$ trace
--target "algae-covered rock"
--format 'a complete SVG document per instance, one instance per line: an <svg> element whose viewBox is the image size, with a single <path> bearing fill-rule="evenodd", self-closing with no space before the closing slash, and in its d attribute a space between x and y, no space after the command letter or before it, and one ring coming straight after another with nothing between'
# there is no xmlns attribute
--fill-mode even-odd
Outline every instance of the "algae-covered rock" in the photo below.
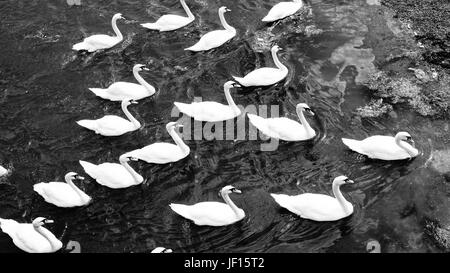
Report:
<svg viewBox="0 0 450 273"><path fill-rule="evenodd" d="M376 100L371 100L366 106L357 108L356 111L359 116L367 118L379 117L383 115L392 111L393 107L389 104L383 103L383 99L380 99Z"/></svg>

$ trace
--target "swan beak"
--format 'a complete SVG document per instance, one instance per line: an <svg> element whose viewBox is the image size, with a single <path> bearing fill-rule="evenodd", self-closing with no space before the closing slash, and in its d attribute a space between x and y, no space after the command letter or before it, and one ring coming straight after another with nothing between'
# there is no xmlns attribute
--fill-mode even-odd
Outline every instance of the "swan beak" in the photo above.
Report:
<svg viewBox="0 0 450 273"><path fill-rule="evenodd" d="M346 181L346 183L348 183L353 184L354 182L354 181L349 179L349 180Z"/></svg>
<svg viewBox="0 0 450 273"><path fill-rule="evenodd" d="M138 104L138 102L134 100L131 100L130 103L133 104Z"/></svg>
<svg viewBox="0 0 450 273"><path fill-rule="evenodd" d="M134 157L130 157L130 160L134 161L138 161L138 159Z"/></svg>
<svg viewBox="0 0 450 273"><path fill-rule="evenodd" d="M226 8L225 11L229 11L227 12L232 11L230 9Z"/></svg>
<svg viewBox="0 0 450 273"><path fill-rule="evenodd" d="M81 176L77 176L76 178L80 180L85 180L85 177Z"/></svg>
<svg viewBox="0 0 450 273"><path fill-rule="evenodd" d="M243 193L239 190L237 189L233 191L235 192L233 193L239 193L239 194Z"/></svg>
<svg viewBox="0 0 450 273"><path fill-rule="evenodd" d="M236 87L241 87L241 85L237 83L233 83L232 86L233 87L238 88Z"/></svg>
<svg viewBox="0 0 450 273"><path fill-rule="evenodd" d="M177 124L176 127L179 128L183 128L185 126L181 124Z"/></svg>
<svg viewBox="0 0 450 273"><path fill-rule="evenodd" d="M150 69L146 67L142 67L142 69L146 71L150 71Z"/></svg>
<svg viewBox="0 0 450 273"><path fill-rule="evenodd" d="M45 225L46 224L51 224L55 222L52 220L47 219L43 221Z"/></svg>

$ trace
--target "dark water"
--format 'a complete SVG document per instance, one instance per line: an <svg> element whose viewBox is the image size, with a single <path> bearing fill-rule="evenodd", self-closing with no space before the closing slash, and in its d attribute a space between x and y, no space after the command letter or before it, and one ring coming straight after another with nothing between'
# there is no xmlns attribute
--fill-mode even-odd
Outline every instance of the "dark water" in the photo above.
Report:
<svg viewBox="0 0 450 273"><path fill-rule="evenodd" d="M83 252L148 252L158 245L171 248L176 252L365 252L366 244L370 239L379 240L383 252L435 252L440 251L424 231L427 218L448 216L448 198L441 190L444 178L428 166L427 161L434 149L444 148L449 134L448 120L433 120L418 116L406 107L397 106L395 116L367 120L356 117L354 110L370 101L370 92L361 84L370 72L375 71L383 57L398 49L394 43L395 22L387 11L378 5L369 5L364 1L308 1L305 9L296 16L271 27L259 21L276 1L260 0L234 1L186 0L197 18L195 22L180 30L162 34L141 28L138 23L149 22L168 12L184 14L178 1L83 1L81 6L69 6L66 1L10 0L0 2L1 53L0 58L0 164L12 169L12 174L0 183L0 217L26 222L40 215L56 220L52 230L59 236L66 227L63 241L79 241ZM170 116L174 101L190 102L196 96L225 103L221 85L233 75L244 75L258 66L273 65L269 50L275 42L282 47L281 59L290 69L287 81L269 88L233 93L236 103L243 105L280 105L282 114L295 118L295 103L307 102L317 114L314 119L308 118L319 135L313 142L282 143L275 152L260 152L261 141L224 141L188 140L192 153L183 160L170 165L156 166L142 162L131 165L148 180L148 184L121 190L111 190L88 178L81 187L95 200L88 207L63 210L46 203L32 191L32 185L42 181L62 181L66 172L75 171L84 174L78 160L82 159L95 163L116 162L122 153L159 141L172 142L163 125L177 119ZM145 99L129 109L144 126L139 130L116 138L105 138L83 129L74 122L79 119L100 117L107 113L122 115L119 104L96 98L87 88L106 86L117 80L135 81L130 70L135 63L145 63L152 69L142 76L159 90L154 97ZM269 191L296 194L307 192L331 193L331 180L341 173L355 180L356 184L343 187L344 194L355 206L354 216L331 223L317 223L301 219L279 208L269 196ZM198 227L174 214L167 205L172 202L189 204L209 200L219 200L218 190L230 183L244 192L231 198L246 212L246 218L238 224L220 228ZM340 141L342 136L360 139L373 134L395 134L398 130L409 131L423 154L413 161L391 163L366 160L347 150ZM181 50L191 45L205 32L220 27L216 9L223 5L231 9L225 18L239 32L232 41L217 49L204 53L194 54ZM115 12L121 12L128 20L117 23L125 37L123 43L109 50L89 55L75 53L70 48L89 34L112 33L110 19ZM0 234L0 252L18 251L6 234Z"/></svg>

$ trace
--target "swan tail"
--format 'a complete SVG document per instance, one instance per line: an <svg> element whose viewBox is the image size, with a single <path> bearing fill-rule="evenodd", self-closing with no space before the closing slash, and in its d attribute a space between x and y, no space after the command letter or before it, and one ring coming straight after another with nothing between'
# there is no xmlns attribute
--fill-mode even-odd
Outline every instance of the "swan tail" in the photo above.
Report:
<svg viewBox="0 0 450 273"><path fill-rule="evenodd" d="M38 193L38 194L42 196L44 193L44 183L37 183L39 184L34 184L33 186L33 190Z"/></svg>
<svg viewBox="0 0 450 273"><path fill-rule="evenodd" d="M264 22L270 22L274 21L273 18L269 17L269 15L265 16L262 20Z"/></svg>
<svg viewBox="0 0 450 273"><path fill-rule="evenodd" d="M13 233L16 229L17 223L16 221L10 219L6 219L0 218L0 227L3 232L9 234Z"/></svg>
<svg viewBox="0 0 450 273"><path fill-rule="evenodd" d="M197 41L197 43L190 47L183 49L185 50L198 52L199 51L206 50L202 48L199 41L198 43Z"/></svg>
<svg viewBox="0 0 450 273"><path fill-rule="evenodd" d="M240 84L240 85L245 86L246 86L245 79L241 77L232 76L234 80Z"/></svg>
<svg viewBox="0 0 450 273"><path fill-rule="evenodd" d="M160 30L160 28L158 24L154 23L145 23L140 25L142 26L142 27L153 30Z"/></svg>
<svg viewBox="0 0 450 273"><path fill-rule="evenodd" d="M174 104L180 111L181 112L186 114L190 116L194 116L192 114L192 110L190 106L192 105L189 104L177 102L174 102Z"/></svg>
<svg viewBox="0 0 450 273"><path fill-rule="evenodd" d="M360 145L360 141L358 140L343 138L342 137L342 142L349 148L354 151L358 152L359 153L363 153L363 150Z"/></svg>
<svg viewBox="0 0 450 273"><path fill-rule="evenodd" d="M74 45L73 45L72 49L75 50L79 51L82 50L89 50L89 48L90 48L88 44L87 45L84 41L79 43L78 43Z"/></svg>
<svg viewBox="0 0 450 273"><path fill-rule="evenodd" d="M106 99L107 99L107 90L109 89L95 88L89 88L89 90L93 92L96 96Z"/></svg>
<svg viewBox="0 0 450 273"><path fill-rule="evenodd" d="M268 125L266 119L263 118L259 116L252 114L247 114L248 117L252 125L254 126L262 132L267 135L270 130L269 131Z"/></svg>
<svg viewBox="0 0 450 273"><path fill-rule="evenodd" d="M174 204L172 203L169 205L172 210L176 213L185 218L190 219L190 214L187 209L190 206L179 204Z"/></svg>
<svg viewBox="0 0 450 273"><path fill-rule="evenodd" d="M290 196L283 194L270 194L274 199L280 206L288 209L290 206Z"/></svg>
<svg viewBox="0 0 450 273"><path fill-rule="evenodd" d="M85 161L79 160L80 165L81 165L86 173L90 176L95 179L97 178L96 171L97 165Z"/></svg>
<svg viewBox="0 0 450 273"><path fill-rule="evenodd" d="M97 122L94 120L80 120L76 122L78 123L77 124L81 126L91 130L96 131L97 127Z"/></svg>

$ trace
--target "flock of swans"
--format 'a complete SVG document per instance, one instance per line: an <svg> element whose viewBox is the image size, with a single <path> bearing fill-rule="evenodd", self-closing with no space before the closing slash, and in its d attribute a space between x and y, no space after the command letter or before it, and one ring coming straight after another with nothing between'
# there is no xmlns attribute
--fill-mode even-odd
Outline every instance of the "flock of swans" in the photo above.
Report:
<svg viewBox="0 0 450 273"><path fill-rule="evenodd" d="M125 153L119 157L119 163L108 162L97 165L83 160L79 161L85 172L100 184L113 189L125 188L143 183L144 178L129 165L130 161L142 160L154 164L165 164L178 161L188 156L190 149L175 130L183 125L170 121L165 127L175 143L156 143ZM174 102L175 106L182 112L198 121L216 122L232 119L242 114L234 102L230 93L231 88L255 86L270 86L283 80L288 74L288 68L279 61L277 53L281 48L275 45L271 51L276 68L269 67L259 68L242 77L233 76L234 81L227 81L224 85L224 92L228 105L212 101L194 102L190 103ZM100 98L112 101L121 101L121 107L127 119L109 114L97 120L84 120L76 121L79 125L104 136L117 136L137 130L141 127L141 123L133 117L127 108L137 101L155 94L155 88L144 80L138 73L147 69L145 65L137 64L133 66L133 73L139 84L127 82L115 82L106 89L90 88L93 93ZM283 194L270 194L280 206L301 217L315 221L335 221L351 215L353 211L353 205L345 199L341 192L340 187L354 182L345 176L337 176L331 184L334 197L323 194L306 193L294 196ZM242 192L228 184L220 190L220 194L225 202L202 202L191 205L173 204L169 205L174 212L198 225L217 226L229 225L241 220L246 216L245 211L234 204L229 195ZM26 252L55 252L61 248L62 244L44 225L53 221L39 216L30 224L0 218L0 228L11 237L15 245ZM395 137L375 135L362 140L342 138L343 143L352 150L373 159L388 160L399 160L416 157L419 151L407 142L413 140L407 132L399 132ZM306 120L304 113L315 114L306 103L297 103L296 110L300 122L283 117L275 118L265 118L248 113L249 121L264 134L270 137L287 141L302 141L314 138L316 133ZM59 207L76 207L88 205L93 199L74 184L75 180L85 179L75 172L70 172L65 175L65 182L38 183L34 185L34 190L47 202ZM234 37L237 31L225 21L224 13L231 10L221 6L218 11L224 30L216 30L204 34L197 43L184 50L203 51L218 47ZM73 50L92 52L113 47L124 39L117 25L117 20L125 18L119 13L112 17L112 26L116 36L100 35L93 35L74 45ZM145 28L162 31L173 31L189 24L196 19L183 0L180 1L188 16L164 15L155 22L140 24ZM274 6L261 21L272 22L292 15L302 7L302 0L295 0L291 2L281 2ZM159 247L151 252L171 252L171 250ZM0 177L9 171L0 166Z"/></svg>

